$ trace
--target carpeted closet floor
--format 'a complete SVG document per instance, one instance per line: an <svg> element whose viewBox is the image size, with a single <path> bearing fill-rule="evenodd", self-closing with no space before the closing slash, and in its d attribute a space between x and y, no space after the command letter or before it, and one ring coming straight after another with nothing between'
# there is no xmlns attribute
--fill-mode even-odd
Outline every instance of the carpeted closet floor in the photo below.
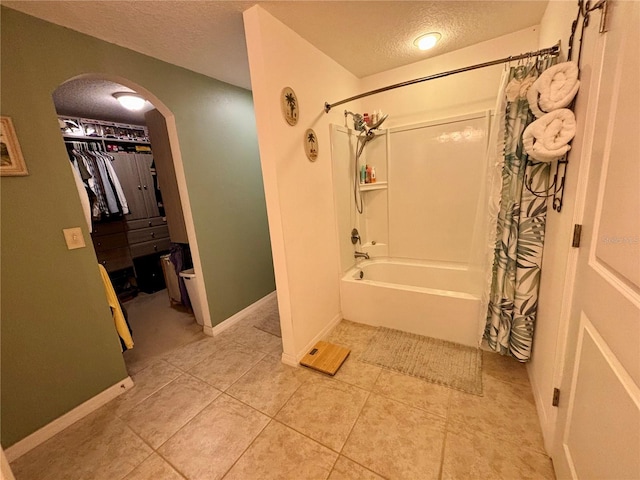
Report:
<svg viewBox="0 0 640 480"><path fill-rule="evenodd" d="M124 303L124 307L126 308L134 342L134 348L123 353L129 375L134 374L177 348L206 337L202 332L202 327L196 323L195 318L188 309L180 305L170 306L168 292L164 289L152 294L141 293L133 299Z"/></svg>

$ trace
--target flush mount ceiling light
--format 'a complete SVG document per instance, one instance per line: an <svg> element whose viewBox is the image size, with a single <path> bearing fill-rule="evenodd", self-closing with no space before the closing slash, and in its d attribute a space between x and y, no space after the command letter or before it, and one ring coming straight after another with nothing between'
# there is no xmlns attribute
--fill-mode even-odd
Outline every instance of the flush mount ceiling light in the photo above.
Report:
<svg viewBox="0 0 640 480"><path fill-rule="evenodd" d="M434 47L441 38L441 34L436 32L433 32L422 35L415 39L414 44L416 46L421 50L428 50Z"/></svg>
<svg viewBox="0 0 640 480"><path fill-rule="evenodd" d="M135 111L139 111L144 107L146 100L141 96L133 92L118 92L113 94L113 95L123 107L129 110Z"/></svg>

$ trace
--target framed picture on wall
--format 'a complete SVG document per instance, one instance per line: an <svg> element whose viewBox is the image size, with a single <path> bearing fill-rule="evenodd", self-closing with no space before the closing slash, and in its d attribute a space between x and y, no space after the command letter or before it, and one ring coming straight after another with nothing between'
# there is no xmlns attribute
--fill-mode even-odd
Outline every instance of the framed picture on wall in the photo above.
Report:
<svg viewBox="0 0 640 480"><path fill-rule="evenodd" d="M16 135L14 127L10 117L1 116L0 119L0 151L1 155L0 162L0 176L23 176L28 175L28 173Z"/></svg>

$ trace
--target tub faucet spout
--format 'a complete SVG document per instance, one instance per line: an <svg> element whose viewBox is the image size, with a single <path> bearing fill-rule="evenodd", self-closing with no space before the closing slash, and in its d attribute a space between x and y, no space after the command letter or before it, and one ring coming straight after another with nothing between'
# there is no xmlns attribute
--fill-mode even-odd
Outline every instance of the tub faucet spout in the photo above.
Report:
<svg viewBox="0 0 640 480"><path fill-rule="evenodd" d="M370 257L368 253L364 252L355 251L354 256L355 258L359 258L370 259Z"/></svg>

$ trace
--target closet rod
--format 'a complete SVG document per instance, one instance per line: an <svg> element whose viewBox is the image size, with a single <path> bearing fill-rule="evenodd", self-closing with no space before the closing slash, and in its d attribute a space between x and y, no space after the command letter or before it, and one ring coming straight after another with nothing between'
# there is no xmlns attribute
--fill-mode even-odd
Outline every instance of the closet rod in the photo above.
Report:
<svg viewBox="0 0 640 480"><path fill-rule="evenodd" d="M481 68L505 63L517 60L544 55L558 55L560 48L560 42L556 45L536 51L529 52L496 60L439 73L383 87L367 92L344 99L334 103L325 102L324 108L326 114L334 107L355 100L394 89L452 75Z"/></svg>

